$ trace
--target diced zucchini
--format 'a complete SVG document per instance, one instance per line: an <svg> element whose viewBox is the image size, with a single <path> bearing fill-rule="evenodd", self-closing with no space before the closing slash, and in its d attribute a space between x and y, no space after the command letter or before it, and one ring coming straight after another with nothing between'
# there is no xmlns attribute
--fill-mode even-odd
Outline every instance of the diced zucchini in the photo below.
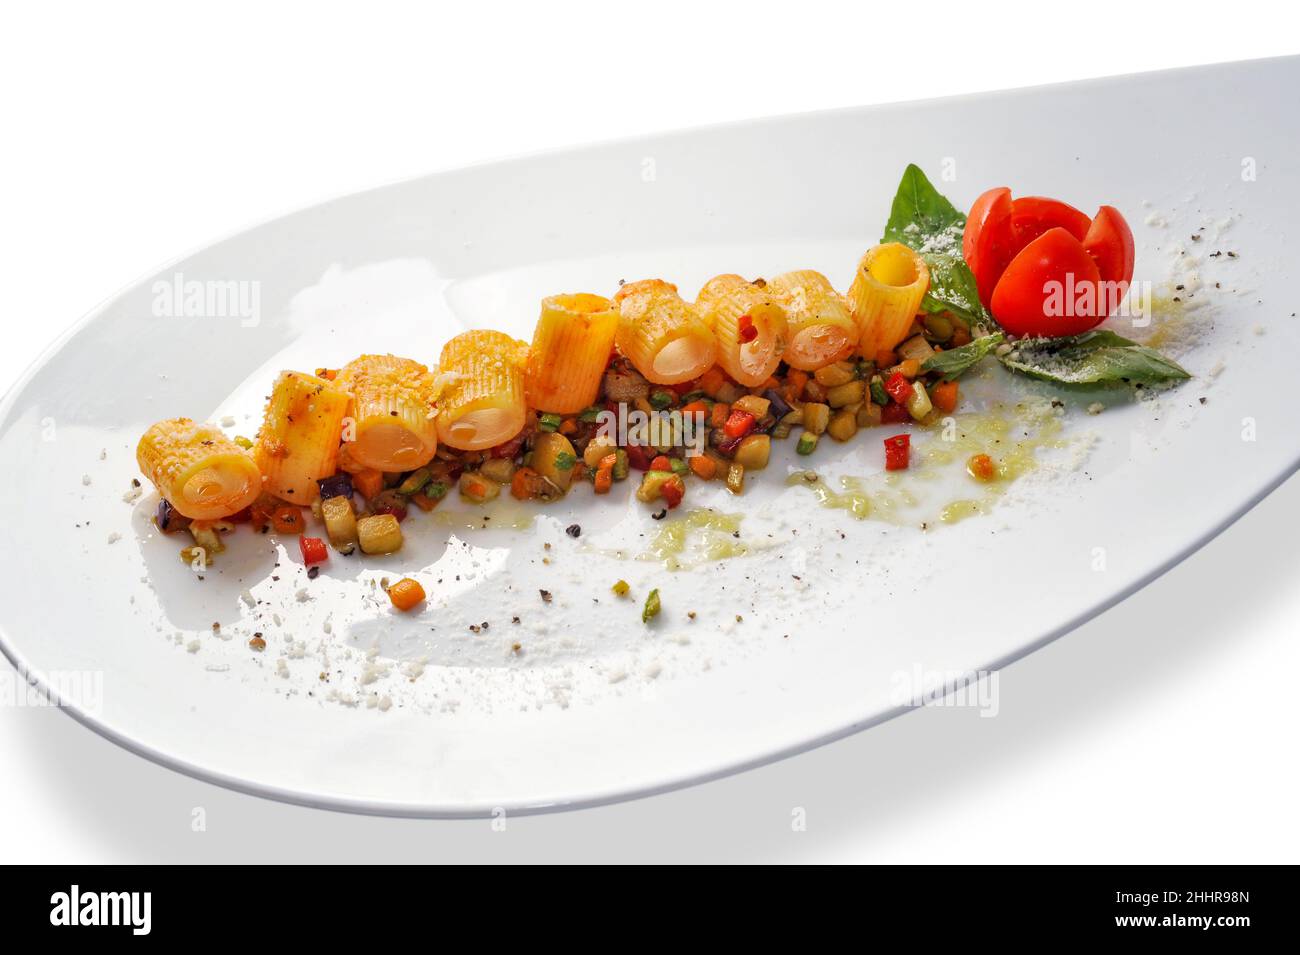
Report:
<svg viewBox="0 0 1300 955"><path fill-rule="evenodd" d="M664 484L678 477L672 470L664 471L651 470L646 472L636 493L637 499L644 503L650 503L659 499Z"/></svg>
<svg viewBox="0 0 1300 955"><path fill-rule="evenodd" d="M827 396L828 403L831 408L840 408L863 400L866 390L866 383L860 380L852 380L843 384L834 387L829 390Z"/></svg>
<svg viewBox="0 0 1300 955"><path fill-rule="evenodd" d="M808 430L803 430L799 438L796 447L797 453L801 455L810 455L816 449L819 438L818 434Z"/></svg>
<svg viewBox="0 0 1300 955"><path fill-rule="evenodd" d="M340 553L345 555L353 553L358 543L358 525L351 498L340 495L322 500L321 505L322 516L331 545Z"/></svg>
<svg viewBox="0 0 1300 955"><path fill-rule="evenodd" d="M411 473L397 488L400 493L408 496L419 492L431 479L431 471L427 468L422 467Z"/></svg>
<svg viewBox="0 0 1300 955"><path fill-rule="evenodd" d="M359 543L363 553L376 555L393 553L401 549L403 541L400 525L395 516L390 514L364 516L356 522Z"/></svg>
<svg viewBox="0 0 1300 955"><path fill-rule="evenodd" d="M728 467L726 477L726 488L732 493L737 495L743 493L745 478L745 469L744 465L733 460Z"/></svg>
<svg viewBox="0 0 1300 955"><path fill-rule="evenodd" d="M734 461L743 466L747 470L759 470L766 467L769 460L771 444L770 436L765 434L752 434L745 437L736 448Z"/></svg>
<svg viewBox="0 0 1300 955"><path fill-rule="evenodd" d="M501 485L495 481L485 476L480 472L463 472L459 480L459 491L462 497L474 504L483 504L496 498L500 493Z"/></svg>
<svg viewBox="0 0 1300 955"><path fill-rule="evenodd" d="M848 383L855 377L855 367L850 361L840 361L816 370L814 374L815 381L829 389Z"/></svg>
<svg viewBox="0 0 1300 955"><path fill-rule="evenodd" d="M741 410L752 414L757 418L761 418L768 413L771 403L769 399L754 395L745 395L736 401L732 406L733 410Z"/></svg>
<svg viewBox="0 0 1300 955"><path fill-rule="evenodd" d="M479 469L480 473L499 484L509 484L513 477L516 469L512 460L505 458L491 458L482 463Z"/></svg>
<svg viewBox="0 0 1300 955"><path fill-rule="evenodd" d="M805 429L815 435L819 435L825 431L830 419L830 409L828 405L811 401L803 406L804 417L803 424Z"/></svg>
<svg viewBox="0 0 1300 955"><path fill-rule="evenodd" d="M914 420L921 420L932 411L932 402L922 382L917 381L912 384L912 393L905 403L909 413Z"/></svg>
<svg viewBox="0 0 1300 955"><path fill-rule="evenodd" d="M625 449L620 448L615 451L616 459L613 471L613 478L618 481L625 480L629 474L629 461L627 453Z"/></svg>

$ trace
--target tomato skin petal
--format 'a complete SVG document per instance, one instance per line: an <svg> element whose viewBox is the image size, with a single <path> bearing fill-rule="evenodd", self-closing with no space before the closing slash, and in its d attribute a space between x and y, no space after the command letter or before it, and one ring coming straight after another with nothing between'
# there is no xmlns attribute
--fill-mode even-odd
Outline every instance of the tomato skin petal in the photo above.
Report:
<svg viewBox="0 0 1300 955"><path fill-rule="evenodd" d="M1016 234L1017 252L1052 228L1063 228L1079 241L1083 241L1091 225L1091 219L1080 210L1062 201L1040 196L1026 196L1015 199L1012 203L1011 224Z"/></svg>
<svg viewBox="0 0 1300 955"><path fill-rule="evenodd" d="M1122 214L1113 206L1102 206L1092 221L1092 225L1083 240L1083 246L1097 264L1102 281L1118 283L1126 288L1131 283L1135 266L1135 245L1132 231Z"/></svg>
<svg viewBox="0 0 1300 955"><path fill-rule="evenodd" d="M1001 276L992 295L991 311L1003 328L1014 335L1054 337L1081 333L1095 326L1107 316L1099 310L1100 274L1096 264L1078 239L1062 226L1049 230L1031 242L1016 255ZM1059 293L1057 300L1062 314L1048 314L1054 284Z"/></svg>
<svg viewBox="0 0 1300 955"><path fill-rule="evenodd" d="M1010 188L997 187L987 191L977 198L968 215L963 235L963 255L975 278L981 301L988 307L997 280L1018 249L1010 220L1013 206Z"/></svg>

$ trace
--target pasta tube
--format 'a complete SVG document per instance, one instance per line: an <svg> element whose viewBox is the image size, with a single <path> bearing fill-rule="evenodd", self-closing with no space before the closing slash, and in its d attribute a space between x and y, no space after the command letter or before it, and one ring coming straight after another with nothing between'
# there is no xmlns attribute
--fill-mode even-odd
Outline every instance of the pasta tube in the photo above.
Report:
<svg viewBox="0 0 1300 955"><path fill-rule="evenodd" d="M699 377L713 365L716 351L713 333L707 321L695 308L680 298L675 285L656 279L625 284L614 297L619 309L619 321L616 336L617 347L648 381L658 384L676 384Z"/></svg>
<svg viewBox="0 0 1300 955"><path fill-rule="evenodd" d="M591 294L554 295L543 300L530 351L525 380L525 390L529 406L539 411L570 414L583 410L596 400L613 345L618 322L618 312L607 298Z"/></svg>
<svg viewBox="0 0 1300 955"><path fill-rule="evenodd" d="M264 477L266 490L271 494L293 504L306 505L316 500L320 493L316 481L335 473L344 418L349 406L349 395L324 379L300 372L284 371L278 378L267 404L263 423L254 450L254 458Z"/></svg>
<svg viewBox="0 0 1300 955"><path fill-rule="evenodd" d="M730 377L743 386L753 388L765 383L778 366L786 349L788 334L788 324L784 309L778 304L762 279L750 283L736 274L718 276L706 283L697 297L696 307L713 326L716 344L716 362Z"/></svg>
<svg viewBox="0 0 1300 955"><path fill-rule="evenodd" d="M859 351L866 359L873 359L878 352L891 349L906 337L929 286L929 269L921 256L901 243L885 243L869 249L860 262L848 294L855 321L859 329Z"/></svg>
<svg viewBox="0 0 1300 955"><path fill-rule="evenodd" d="M523 382L527 345L503 333L490 330L473 330L456 336L444 345L441 354L440 371L445 383L439 402L437 422L440 441L453 448L472 451L491 448L515 437L523 428L526 414Z"/></svg>
<svg viewBox="0 0 1300 955"><path fill-rule="evenodd" d="M812 371L849 357L857 343L859 334L847 303L833 288L824 275L811 269L784 273L771 279L769 286L786 311L790 338L783 358L790 366L801 370Z"/></svg>
<svg viewBox="0 0 1300 955"><path fill-rule="evenodd" d="M349 459L367 469L392 472L413 471L432 460L437 447L434 401L434 378L425 366L412 360L393 356L366 355L355 359L342 369L335 381L335 387L348 392L351 398L350 416L354 425L344 433Z"/></svg>
<svg viewBox="0 0 1300 955"><path fill-rule="evenodd" d="M230 516L251 504L262 493L262 477L252 457L216 427L197 424L185 417L157 422L145 432L137 445L137 464L162 496L181 514L193 520L214 520Z"/></svg>

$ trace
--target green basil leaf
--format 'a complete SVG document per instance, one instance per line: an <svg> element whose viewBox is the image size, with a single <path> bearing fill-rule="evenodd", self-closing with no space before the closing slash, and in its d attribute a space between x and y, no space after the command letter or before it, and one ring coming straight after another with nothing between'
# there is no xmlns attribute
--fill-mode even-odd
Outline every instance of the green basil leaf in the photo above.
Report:
<svg viewBox="0 0 1300 955"><path fill-rule="evenodd" d="M940 372L946 381L954 380L975 365L1006 339L1001 331L976 339L964 345L940 352L928 359L920 366L924 372Z"/></svg>
<svg viewBox="0 0 1300 955"><path fill-rule="evenodd" d="M905 171L894 199L882 241L903 243L922 256L930 270L931 283L921 306L927 312L949 311L968 325L978 322L992 323L980 300L974 277L962 256L962 239L966 217L937 191L919 167L911 163Z"/></svg>
<svg viewBox="0 0 1300 955"><path fill-rule="evenodd" d="M1078 335L1058 338L1026 339L1016 342L1012 351L999 357L1003 364L1012 371L1038 379L1065 385L1155 384L1188 379L1191 375L1178 364L1153 349L1124 338L1108 330L1095 330Z"/></svg>

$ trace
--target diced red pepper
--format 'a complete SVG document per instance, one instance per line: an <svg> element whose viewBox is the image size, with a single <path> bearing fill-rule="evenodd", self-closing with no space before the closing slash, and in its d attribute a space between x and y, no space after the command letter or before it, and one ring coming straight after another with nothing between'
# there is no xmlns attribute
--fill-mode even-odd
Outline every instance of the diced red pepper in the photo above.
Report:
<svg viewBox="0 0 1300 955"><path fill-rule="evenodd" d="M721 441L717 442L715 446L718 452L728 457L734 456L739 445L744 439L744 435L731 438L725 438Z"/></svg>
<svg viewBox="0 0 1300 955"><path fill-rule="evenodd" d="M305 564L310 565L318 564L327 560L328 552L324 541L320 538L301 536L299 540L301 553Z"/></svg>
<svg viewBox="0 0 1300 955"><path fill-rule="evenodd" d="M731 438L738 438L746 436L754 429L757 420L754 414L741 410L732 410L724 426L724 433Z"/></svg>
<svg viewBox="0 0 1300 955"><path fill-rule="evenodd" d="M679 475L675 475L672 479L665 481L660 490L662 496L668 509L674 509L681 503L685 492L685 483Z"/></svg>
<svg viewBox="0 0 1300 955"><path fill-rule="evenodd" d="M653 458L650 465L650 470L659 471L671 471L672 467L670 459L665 455L660 454Z"/></svg>
<svg viewBox="0 0 1300 955"><path fill-rule="evenodd" d="M905 405L891 401L882 408L881 422L887 424L899 424L911 422L912 418Z"/></svg>
<svg viewBox="0 0 1300 955"><path fill-rule="evenodd" d="M899 372L895 372L884 383L885 391L899 404L905 403L912 394L912 382Z"/></svg>
<svg viewBox="0 0 1300 955"><path fill-rule="evenodd" d="M885 468L890 471L903 470L909 468L910 452L910 436L906 434L901 434L884 439L885 453Z"/></svg>
<svg viewBox="0 0 1300 955"><path fill-rule="evenodd" d="M651 469L652 456L645 446L628 444L626 450L630 467L640 471L647 471Z"/></svg>
<svg viewBox="0 0 1300 955"><path fill-rule="evenodd" d="M758 335L758 331L754 324L752 317L748 313L740 317L737 324L738 330L738 341L743 344L753 341Z"/></svg>

